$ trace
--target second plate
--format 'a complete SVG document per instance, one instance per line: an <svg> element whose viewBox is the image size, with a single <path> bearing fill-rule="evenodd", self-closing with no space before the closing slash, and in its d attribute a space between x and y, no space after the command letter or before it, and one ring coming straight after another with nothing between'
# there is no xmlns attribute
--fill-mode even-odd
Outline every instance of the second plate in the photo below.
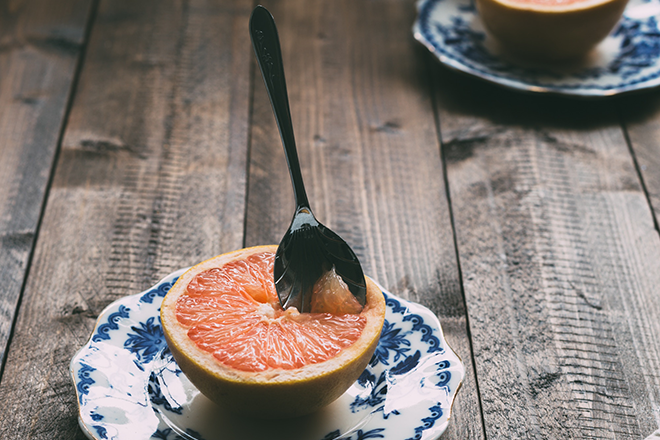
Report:
<svg viewBox="0 0 660 440"><path fill-rule="evenodd" d="M630 0L621 21L609 36L583 61L563 66L531 64L508 58L485 30L476 9L474 0L419 0L417 4L418 15L413 27L414 37L423 44L444 64L452 68L503 86L523 91L551 93L583 97L611 96L616 94L660 86L660 30L658 20L660 13L660 0Z"/></svg>

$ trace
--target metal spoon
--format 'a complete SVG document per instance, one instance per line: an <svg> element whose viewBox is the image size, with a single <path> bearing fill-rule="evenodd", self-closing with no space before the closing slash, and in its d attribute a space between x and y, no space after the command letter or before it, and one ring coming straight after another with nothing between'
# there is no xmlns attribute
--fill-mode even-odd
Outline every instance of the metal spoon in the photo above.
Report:
<svg viewBox="0 0 660 440"><path fill-rule="evenodd" d="M279 40L274 19L268 10L262 6L257 6L252 13L249 26L253 46L273 109L283 144L293 186L296 208L292 221L279 246L275 257L274 276L276 289L283 308L295 307L301 312L310 312L313 287L320 277L333 268L346 284L361 305L366 303L366 285L363 272L357 257L348 244L332 231L317 221L310 208L303 182L295 144Z"/></svg>

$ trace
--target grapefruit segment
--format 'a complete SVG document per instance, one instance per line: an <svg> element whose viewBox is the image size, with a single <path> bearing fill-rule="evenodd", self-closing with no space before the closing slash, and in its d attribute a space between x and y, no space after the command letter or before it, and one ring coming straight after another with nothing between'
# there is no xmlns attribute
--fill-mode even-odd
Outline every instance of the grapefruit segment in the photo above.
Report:
<svg viewBox="0 0 660 440"><path fill-rule="evenodd" d="M362 306L351 292L346 284L333 267L330 271L327 272L314 284L311 305L311 312L324 312L336 315L347 313L357 314L362 310Z"/></svg>
<svg viewBox="0 0 660 440"><path fill-rule="evenodd" d="M276 246L261 246L224 254L199 264L182 275L166 296L161 307L161 319L168 345L181 369L196 387L209 398L225 408L242 413L261 414L270 417L295 416L314 411L338 398L359 376L375 350L384 320L385 306L383 295L373 282L367 279L367 304L356 309L350 303L351 293L330 276L322 284L324 303L321 313L300 313L294 308L283 310L276 293L272 273Z"/></svg>

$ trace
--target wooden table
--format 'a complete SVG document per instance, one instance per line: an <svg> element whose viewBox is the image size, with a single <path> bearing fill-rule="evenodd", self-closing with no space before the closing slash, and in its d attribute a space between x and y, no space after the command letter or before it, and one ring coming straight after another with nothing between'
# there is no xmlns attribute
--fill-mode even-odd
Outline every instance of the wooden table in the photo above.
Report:
<svg viewBox="0 0 660 440"><path fill-rule="evenodd" d="M358 253L367 273L396 294L428 306L438 314L449 341L466 364L467 374L444 439L644 439L660 428L660 97L658 90L611 99L585 101L515 93L444 69L410 34L416 11L412 0L264 0L278 20L299 153L312 206L320 220L344 237ZM0 391L0 437L4 439L81 439L75 394L68 371L71 356L87 341L99 312L115 299L142 291L168 273L225 251L279 241L293 214L293 198L280 140L246 29L254 1L25 0L0 2L0 351L2 360Z"/></svg>

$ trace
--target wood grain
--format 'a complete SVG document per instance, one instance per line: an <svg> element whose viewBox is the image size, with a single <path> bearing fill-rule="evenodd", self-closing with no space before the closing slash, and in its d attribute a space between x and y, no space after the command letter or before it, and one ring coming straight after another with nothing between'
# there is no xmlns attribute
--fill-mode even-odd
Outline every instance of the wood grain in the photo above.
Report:
<svg viewBox="0 0 660 440"><path fill-rule="evenodd" d="M660 92L656 90L649 93L639 94L624 97L617 102L617 106L622 121L629 137L630 144L638 166L638 171L642 176L644 187L654 211L656 227L660 232L660 101Z"/></svg>
<svg viewBox="0 0 660 440"><path fill-rule="evenodd" d="M267 0L279 27L301 163L312 207L319 219L346 239L358 253L367 273L394 293L430 307L440 318L447 338L466 364L467 375L443 439L642 439L660 431L660 160L660 94L657 90L610 100L582 101L514 93L447 71L411 37L414 2L397 0ZM113 300L143 290L173 270L241 246L279 242L293 214L293 196L279 136L250 45L247 24L253 0L165 0L152 2L120 0L0 1L0 358L7 357L0 383L0 437L8 439L83 439L68 368L71 357L86 341L100 311ZM19 304L11 345L5 349Z"/></svg>
<svg viewBox="0 0 660 440"><path fill-rule="evenodd" d="M250 53L247 22L252 2L242 1L221 2L189 1L136 2L115 0L100 2L88 48L38 240L0 390L0 423L3 439L84 438L77 424L77 405L68 370L70 359L89 337L97 315L111 300L143 290L171 271L242 245L245 202Z"/></svg>
<svg viewBox="0 0 660 440"><path fill-rule="evenodd" d="M443 439L475 439L483 436L466 323L465 311L459 280L436 129L423 49L414 42L409 30L416 11L410 2L394 1L364 2L287 0L279 2L264 2L274 15L280 35L299 156L311 206L319 220L343 237L359 256L365 271L393 293L428 306L439 316L450 344L464 361L468 374L455 404L451 423ZM251 134L250 173L246 241L249 245L279 242L293 214L293 196L283 151L262 81L260 77L255 79Z"/></svg>
<svg viewBox="0 0 660 440"><path fill-rule="evenodd" d="M27 270L62 127L83 42L90 6L90 0L68 0L56 3L46 1L35 0L20 2L0 1L0 140L0 252L0 357L0 366L4 362L8 340Z"/></svg>
<svg viewBox="0 0 660 440"><path fill-rule="evenodd" d="M588 102L513 93L438 69L437 74L437 95L444 153L446 160L449 185L486 432L489 439L640 439L649 435L659 427L660 379L660 299L656 293L660 277L660 238L612 102Z"/></svg>

